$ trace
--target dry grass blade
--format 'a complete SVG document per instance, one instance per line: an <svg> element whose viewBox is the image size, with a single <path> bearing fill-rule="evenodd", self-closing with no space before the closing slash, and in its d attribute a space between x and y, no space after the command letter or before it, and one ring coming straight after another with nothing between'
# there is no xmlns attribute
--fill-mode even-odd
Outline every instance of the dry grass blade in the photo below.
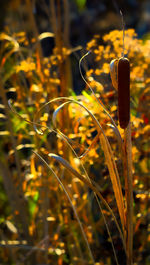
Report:
<svg viewBox="0 0 150 265"><path fill-rule="evenodd" d="M121 185L118 172L116 165L111 148L107 138L101 126L97 120L91 112L82 104L74 100L72 100L70 101L76 103L82 107L88 112L92 119L94 123L98 128L98 132L102 131L102 136L100 136L102 147L103 145L104 152L108 167L114 191L118 209L120 216L123 229L124 232L125 230L125 212L123 198L122 192ZM65 103L69 103L69 100L68 102Z"/></svg>
<svg viewBox="0 0 150 265"><path fill-rule="evenodd" d="M88 52L80 59L79 64L79 69L81 76L83 80L90 89L96 100L98 104L102 107L104 111L107 115L111 121L115 128L117 132L117 136L119 137L119 141L122 139L119 131L115 123L115 122L107 110L101 102L97 97L92 88L86 80L83 75L81 68L81 64L83 59L87 56L88 56L90 52Z"/></svg>
<svg viewBox="0 0 150 265"><path fill-rule="evenodd" d="M109 157L111 162L108 163L108 167L110 172L112 183L116 190L115 192L118 209L120 216L123 228L123 232L124 230L124 215L123 211L124 207L120 181L119 178L115 162L113 156L112 151L106 136L101 126L93 114L81 103L73 99L66 97L60 97L52 100L43 105L40 109L36 114L34 120L34 122L29 123L34 124L35 128L35 129L39 134L39 130L37 130L36 125L41 125L38 123L36 123L36 120L39 116L40 111L44 109L45 107L54 102L65 100L68 100L59 107L57 108L54 115L53 116L53 121L55 124L56 117L60 109L67 104L73 103L77 104L86 110L92 119L97 129L99 134L103 133L103 140L105 144L103 144L103 148L109 153ZM67 165L69 170L75 175L78 174L78 178L83 181L92 189L94 188L94 192L99 196L107 208L108 208L112 215L114 219L120 233L123 243L124 245L124 239L121 231L117 221L111 209L105 200L100 193L97 185L96 182L94 187L87 179L86 179L75 170L71 167L69 163L66 161L64 165L65 166ZM59 132L59 133L63 138L67 140L66 136ZM62 157L60 161L63 165L64 161ZM52 156L56 159L56 156L58 160L58 156L54 155ZM112 171L114 173L111 173L111 169Z"/></svg>
<svg viewBox="0 0 150 265"><path fill-rule="evenodd" d="M13 113L15 113L21 120L25 121L34 127L37 133L42 135L43 133L42 129L41 128L48 129L50 131L54 131L52 130L48 127L43 125L42 124L33 122L23 117L16 111L12 105L11 100L8 100L8 105ZM39 129L41 130L37 129L37 127L35 126L42 127Z"/></svg>
<svg viewBox="0 0 150 265"><path fill-rule="evenodd" d="M103 134L103 138L101 137L104 150L106 151L104 151L107 161L107 163L111 179L112 182L115 195L118 209L120 216L123 229L124 232L125 230L125 211L124 207L123 198L119 176L115 161L113 155L111 148L111 147L105 134L100 124L93 114L81 103L73 99L66 97L59 97L61 98L56 98L50 101L43 106L41 108L36 115L35 119L34 119L35 121L37 116L38 117L40 111L48 105L54 102L65 100L67 101L58 108L58 110L61 110L59 109L67 104L72 103L73 103L77 104L87 111L91 118L97 129L98 133ZM54 116L54 119L55 117L54 122L56 118L56 115ZM57 115L58 111L56 111L56 113Z"/></svg>
<svg viewBox="0 0 150 265"><path fill-rule="evenodd" d="M113 188L116 200L119 213L123 229L123 230L125 234L125 209L123 200L123 196L122 192L121 185L118 173L113 155L111 151L109 143L106 137L103 137L105 136L101 134L100 137L101 144L104 152L106 161L109 171L110 176L112 183Z"/></svg>
<svg viewBox="0 0 150 265"><path fill-rule="evenodd" d="M38 36L38 40L40 41L46 38L50 37L54 37L54 34L50 32L44 32L39 35Z"/></svg>
<svg viewBox="0 0 150 265"><path fill-rule="evenodd" d="M55 127L56 127L56 119L59 112L64 106L70 103L70 101L66 101L68 102L65 102L62 104L53 112L52 121Z"/></svg>
<svg viewBox="0 0 150 265"><path fill-rule="evenodd" d="M44 163L53 174L59 183L66 195L71 205L74 212L76 218L78 222L83 236L87 246L89 253L92 263L93 264L95 264L93 256L88 242L86 235L84 231L80 220L76 210L74 206L68 193L63 184L59 178L56 174L48 164L39 154L34 151L33 152L34 154L40 158L40 161L41 159Z"/></svg>
<svg viewBox="0 0 150 265"><path fill-rule="evenodd" d="M19 43L15 40L17 39L15 39L12 37L11 37L8 35L4 33L2 33L0 34L0 38L1 42L3 40L9 41L12 45L13 43L13 45L15 49L15 51L18 51L20 46L19 47Z"/></svg>
<svg viewBox="0 0 150 265"><path fill-rule="evenodd" d="M103 146L105 157L108 167L113 187L118 208L124 233L125 233L125 210L124 205L122 191L119 176L118 172L111 148L107 138L104 133L102 134L104 135L100 136L102 146ZM119 144L122 143L122 139L118 129L114 121L103 105L97 98L93 90L84 77L81 70L81 63L84 57L85 58L89 53L89 52L86 54L80 59L79 66L80 73L82 78L88 86L94 95L96 100L100 105L111 120L115 129Z"/></svg>
<svg viewBox="0 0 150 265"><path fill-rule="evenodd" d="M118 85L117 74L118 60L119 59L115 59L111 61L110 66L110 74L112 82L113 87L117 90L118 90Z"/></svg>
<svg viewBox="0 0 150 265"><path fill-rule="evenodd" d="M52 121L55 127L56 127L56 122L57 116L59 112L65 105L70 104L70 101L68 101L62 104L53 112ZM82 158L86 156L94 146L98 140L99 138L99 134L101 133L98 133L94 138L91 144L88 148L79 158ZM62 137L65 137L67 140L68 141L73 143L74 142L65 135L57 129L59 132L60 133L64 136Z"/></svg>
<svg viewBox="0 0 150 265"><path fill-rule="evenodd" d="M68 169L71 173L82 181L90 188L95 192L104 204L107 209L108 209L112 216L117 227L121 237L123 244L125 250L125 244L123 235L118 223L114 214L112 210L106 201L101 194L99 190L97 184L95 188L95 186L93 180L92 183L84 177L71 166L68 161L67 161L61 157L55 154L49 154L49 156L53 158L63 165L66 169Z"/></svg>
<svg viewBox="0 0 150 265"><path fill-rule="evenodd" d="M118 261L115 249L111 235L109 228L107 224L105 216L102 210L101 204L98 197L96 193L94 191L94 195L96 199L97 203L105 223L106 227L110 240L114 254L114 255L116 262L117 265L119 264ZM81 159L83 156L78 157L78 156L73 148L70 144L70 139L68 138L66 138L66 136L59 133L58 132L58 136L67 143L68 147L70 148L77 159L78 159L81 166L83 170L84 174L92 185L91 180L86 171L83 164L82 165ZM96 137L95 137L93 142L97 141L99 138L99 132ZM97 185L93 180L93 184L98 187L98 190L101 190L99 186L97 186ZM85 156L86 154L89 150L90 149L93 147L91 145L88 150L85 152Z"/></svg>

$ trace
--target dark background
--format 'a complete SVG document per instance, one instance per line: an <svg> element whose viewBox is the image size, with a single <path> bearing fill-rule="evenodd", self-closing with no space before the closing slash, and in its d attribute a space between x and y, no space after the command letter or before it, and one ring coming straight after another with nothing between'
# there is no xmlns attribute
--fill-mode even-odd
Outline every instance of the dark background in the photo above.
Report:
<svg viewBox="0 0 150 265"><path fill-rule="evenodd" d="M70 22L70 34L71 44L76 45L85 43L92 38L93 34L102 34L109 31L113 29L122 29L120 14L119 16L119 10L122 10L124 17L126 28L134 28L138 34L140 38L146 33L150 31L150 1L148 0L84 0L85 4L81 5L82 0L68 0L70 12L69 16ZM20 24L22 16L25 20L26 18L24 7L26 1L16 0L0 0L0 31L6 26L10 26L12 18L17 20L16 25L16 31ZM35 15L39 30L39 32L47 31L51 30L48 21L48 12L45 11L45 5L49 6L49 0L35 0L34 2L32 1L34 7L33 11Z"/></svg>
<svg viewBox="0 0 150 265"><path fill-rule="evenodd" d="M122 30L122 19L120 13L121 9L124 18L125 28L134 28L139 38L146 38L150 39L150 0L68 0L55 0L56 4L56 11L58 3L61 3L62 31L63 31L65 12L63 7L65 1L68 3L69 10L68 15L69 42L69 46L74 47L80 45L85 49L87 42L91 40L95 34L102 36L106 33L112 30ZM15 32L26 31L28 35L32 34L33 25L31 24L27 7L27 0L5 0L7 1L0 0L0 32L8 28L10 32L10 35ZM51 20L51 15L50 0L30 0L37 27L39 33L46 32L53 32ZM74 71L73 76L73 85L75 92L79 94L84 86L84 83L80 76L78 66L78 61L84 53L83 49L83 53L79 54L78 58L71 57ZM54 47L54 38L47 38L42 40L43 56L48 56L52 54L52 50Z"/></svg>

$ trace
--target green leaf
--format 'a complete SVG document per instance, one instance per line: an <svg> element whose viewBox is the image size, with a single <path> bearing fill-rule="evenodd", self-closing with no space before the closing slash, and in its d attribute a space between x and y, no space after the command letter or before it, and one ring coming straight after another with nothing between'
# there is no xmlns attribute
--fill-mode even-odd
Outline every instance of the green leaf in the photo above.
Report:
<svg viewBox="0 0 150 265"><path fill-rule="evenodd" d="M29 202L29 211L31 215L32 216L35 210L39 196L39 193L37 192L32 199L30 197Z"/></svg>

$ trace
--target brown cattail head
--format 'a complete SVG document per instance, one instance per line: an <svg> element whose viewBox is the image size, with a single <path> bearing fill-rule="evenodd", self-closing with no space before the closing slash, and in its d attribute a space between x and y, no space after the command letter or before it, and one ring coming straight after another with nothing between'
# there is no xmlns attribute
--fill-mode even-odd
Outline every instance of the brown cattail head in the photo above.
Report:
<svg viewBox="0 0 150 265"><path fill-rule="evenodd" d="M118 62L118 72L117 76L118 86L118 112L120 127L124 129L127 127L130 119L130 66L129 61L127 58L121 57Z"/></svg>

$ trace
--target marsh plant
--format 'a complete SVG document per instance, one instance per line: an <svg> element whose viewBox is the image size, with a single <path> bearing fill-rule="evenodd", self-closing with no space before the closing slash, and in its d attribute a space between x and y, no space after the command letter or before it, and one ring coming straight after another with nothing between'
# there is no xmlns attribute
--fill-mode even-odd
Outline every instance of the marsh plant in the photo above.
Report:
<svg viewBox="0 0 150 265"><path fill-rule="evenodd" d="M56 32L52 33L46 32L38 35L35 28L35 36L29 39L24 31L10 35L9 30L0 34L1 46L0 61L1 117L1 157L0 161L1 179L2 214L0 218L1 247L0 254L4 264L123 264L132 265L133 261L137 264L148 264L148 257L144 254L148 249L149 237L146 233L149 215L147 203L149 198L148 190L149 150L149 142L147 138L150 133L149 119L150 77L150 49L149 40L138 40L135 31L130 29L125 32L115 30L101 37L96 35L87 45L87 53L79 60L79 70L85 85L81 95L77 96L71 88L70 56L81 48L72 49L61 43ZM46 38L55 38L56 43L51 55L47 57L42 56L40 42ZM94 67L87 69L90 55L94 63Z"/></svg>

